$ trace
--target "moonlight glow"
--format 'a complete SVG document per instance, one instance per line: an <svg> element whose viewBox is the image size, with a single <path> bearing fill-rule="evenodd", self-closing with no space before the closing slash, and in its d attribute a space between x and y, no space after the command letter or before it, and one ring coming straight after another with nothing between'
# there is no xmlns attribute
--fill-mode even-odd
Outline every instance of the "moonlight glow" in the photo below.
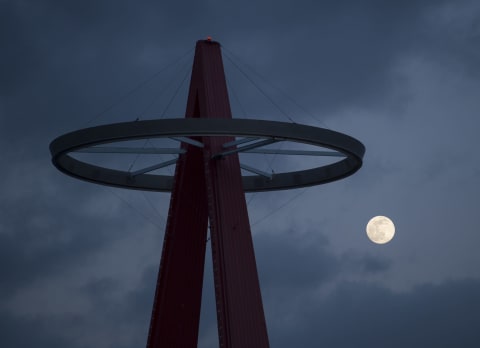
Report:
<svg viewBox="0 0 480 348"><path fill-rule="evenodd" d="M382 216L374 216L368 223L366 227L366 231L369 239L373 242L379 244L383 244L387 243L393 239L395 232L395 227L392 221L388 217Z"/></svg>

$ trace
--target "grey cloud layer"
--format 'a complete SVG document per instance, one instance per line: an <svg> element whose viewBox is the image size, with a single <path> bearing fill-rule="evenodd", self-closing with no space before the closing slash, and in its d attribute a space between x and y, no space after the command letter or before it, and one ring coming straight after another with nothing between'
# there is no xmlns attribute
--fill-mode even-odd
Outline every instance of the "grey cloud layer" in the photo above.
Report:
<svg viewBox="0 0 480 348"><path fill-rule="evenodd" d="M290 206L254 227L256 253L272 347L387 347L478 347L479 277L476 267L478 179L480 171L473 149L478 147L478 91L480 13L475 1L404 1L395 4L383 1L271 1L231 4L218 1L202 2L33 1L1 1L0 6L0 138L2 166L0 213L0 339L4 347L137 347L145 344L163 231L146 219L153 216L143 196L118 192L120 197L137 197L137 212L107 190L63 176L50 165L48 142L64 132L91 125L87 121L143 79L188 50L196 40L212 34L238 61L245 62L314 113L319 119L359 138L367 144L366 166L353 178L308 192L297 201L299 208ZM400 230L389 249L367 248L352 230L381 208L395 213ZM202 348L211 347L210 339L216 342L212 273L208 268L201 328ZM284 193L254 196L250 214L256 221L290 197ZM146 107L127 101L93 122L133 120ZM247 116L256 116L264 107L251 98L252 86L232 73L231 83L241 98L247 96ZM162 194L154 204L168 207L168 197ZM183 101L171 111L176 116L183 114ZM154 98L156 86L151 86L147 98ZM231 63L225 58L225 67L234 73Z"/></svg>

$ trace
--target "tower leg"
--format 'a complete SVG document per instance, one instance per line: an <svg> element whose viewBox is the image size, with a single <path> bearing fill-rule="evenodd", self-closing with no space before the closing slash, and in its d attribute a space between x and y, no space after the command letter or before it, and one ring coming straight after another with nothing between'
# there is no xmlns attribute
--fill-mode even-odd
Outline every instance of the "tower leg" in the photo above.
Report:
<svg viewBox="0 0 480 348"><path fill-rule="evenodd" d="M212 159L212 155L224 151L223 144L234 140L234 138L225 136L217 137L205 137L204 164L211 237L218 327L220 347L233 348L264 348L269 346L251 233L238 155L234 154L221 158ZM200 117L213 118L232 118L220 49L218 43L198 42L196 56L200 73L197 77L198 94L202 93L199 103Z"/></svg>
<svg viewBox="0 0 480 348"><path fill-rule="evenodd" d="M206 196L203 172L202 153L197 149L188 149L186 154L177 165L174 187L171 198L157 283L147 344L147 348L176 347L197 347L203 280L208 220Z"/></svg>
<svg viewBox="0 0 480 348"><path fill-rule="evenodd" d="M256 348L262 348L269 347L268 338L257 272L253 245L245 198L242 186L239 163L237 156L222 160L212 160L206 151L205 165L212 248L218 327L220 347L237 348L247 347Z"/></svg>

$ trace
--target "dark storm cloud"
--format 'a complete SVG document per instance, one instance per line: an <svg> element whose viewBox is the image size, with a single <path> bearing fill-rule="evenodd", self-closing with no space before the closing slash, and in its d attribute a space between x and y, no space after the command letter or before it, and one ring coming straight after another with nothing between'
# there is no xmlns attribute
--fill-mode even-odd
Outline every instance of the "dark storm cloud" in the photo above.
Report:
<svg viewBox="0 0 480 348"><path fill-rule="evenodd" d="M99 208L120 203L117 198L97 186L79 182L56 171L51 165L47 146L53 138L65 132L103 122L133 120L145 106L124 103L91 122L87 122L144 79L193 47L195 40L211 35L220 41L236 63L249 65L315 113L324 116L345 109L363 108L369 111L391 105L396 92L404 96L384 118L394 118L410 100L410 90L396 70L400 61L414 56L448 70L461 70L464 76L478 76L478 43L480 18L467 1L404 1L396 3L381 1L270 1L232 4L220 1L196 2L52 1L0 1L0 138L2 165L0 231L0 335L5 347L136 347L145 345L159 259L128 243L144 238L151 224L122 202L108 213ZM380 279L405 260L367 252L334 253L331 241L321 233L311 233L281 222L291 216L279 216L277 235L263 231L255 235L255 246L272 347L340 347L363 346L376 347L475 346L479 338L472 323L478 323L480 283L476 280L450 281L419 287L398 294L368 279ZM127 241L129 252L119 253L113 272L125 260L149 259L134 271L139 275L131 284L129 276L99 276L87 260L106 253L113 244L123 240L132 230L139 233ZM86 304L82 310L69 312L51 298L48 308L28 309L29 293L84 270L83 278L62 290L72 303ZM399 165L377 154L347 185L355 194L362 193L358 185L375 192L379 183L400 171ZM202 313L201 334L204 347L210 347L208 334L216 335L212 274L207 268ZM415 187L431 187L436 176L451 177L441 151L417 168L410 160L418 175ZM252 85L232 77L236 90L249 95ZM429 142L428 136L413 138L410 130L407 137L412 147ZM411 181L400 182L394 192L397 197L410 187ZM434 203L422 198L434 218L438 211ZM464 201L457 197L458 207L449 204L448 213L454 215ZM254 114L259 105L252 101L246 110ZM308 243L298 235L317 236ZM183 114L182 107L171 112L176 116ZM474 190L469 190L472 206L475 199ZM225 68L235 70L227 58ZM161 241L161 231L154 243Z"/></svg>
<svg viewBox="0 0 480 348"><path fill-rule="evenodd" d="M265 21L271 30L268 40L269 44L263 47L258 47L258 58L251 59L254 52L239 53L244 60L253 62L263 74L280 86L290 95L301 96L301 102L314 103L317 111L331 111L348 106L371 107L388 97L393 91L398 80L392 70L393 66L401 59L414 54L433 38L438 38L437 31L444 26L440 23L429 23L426 18L433 6L433 2L408 1L394 4L377 1L358 2L354 1L340 2L299 2L294 5L289 2L277 3L278 15L267 16L260 8L260 13L265 15L259 22ZM265 38L257 39L253 36L250 40L254 47ZM442 5L437 1L434 7Z"/></svg>
<svg viewBox="0 0 480 348"><path fill-rule="evenodd" d="M157 266L147 268L141 279L142 280L135 289L122 296L116 296L121 284L110 278L93 279L79 290L85 297L87 310L83 314L67 313L36 317L27 317L12 313L0 311L0 325L2 336L2 344L8 347L80 347L92 346L128 348L145 346L153 297L153 284L156 274ZM24 334L27 327L29 334Z"/></svg>
<svg viewBox="0 0 480 348"><path fill-rule="evenodd" d="M113 339L108 338L107 346L128 347L138 347L145 346L148 333L149 323L154 293L154 287L158 270L158 265L147 267L143 272L139 283L134 285L134 289L121 296L116 295L121 287L120 283L111 278L92 279L81 291L86 297L92 310L85 316L81 318L85 327L90 327L93 335L97 335L101 336L101 332L95 327L101 327L105 330L113 337L119 336ZM94 338L90 342L95 343Z"/></svg>
<svg viewBox="0 0 480 348"><path fill-rule="evenodd" d="M477 347L480 337L475 325L478 321L480 283L476 280L467 280L463 281L451 281L443 284L418 287L407 293L399 294L377 286L360 283L339 283L330 294L319 300L312 296L304 296L297 305L303 308L299 313L290 319L293 324L290 333L288 326L276 331L279 335L272 338L272 346L279 347L301 346L310 347L320 346L337 347L407 347ZM289 313L283 313L287 317Z"/></svg>
<svg viewBox="0 0 480 348"><path fill-rule="evenodd" d="M34 346L43 347L59 348L68 346L74 348L79 346L72 343L70 338L62 337L61 333L56 326L50 324L53 324L43 319L32 319L18 318L8 312L0 311L0 324L2 339L2 344L6 347L14 347L25 348Z"/></svg>
<svg viewBox="0 0 480 348"><path fill-rule="evenodd" d="M132 212L131 208L108 191L98 186L85 189L85 183L75 181L58 173L48 161L27 161L22 157L11 162L0 186L4 198L0 203L0 293L5 301L17 291L43 282L53 276L57 277L68 275L87 264L89 259L103 251L105 247L130 235L136 223L135 219L121 222L117 219L118 213L124 209Z"/></svg>
<svg viewBox="0 0 480 348"><path fill-rule="evenodd" d="M302 232L296 231L289 231L285 233L260 233L255 239L255 249L262 292L267 314L267 322L274 323L283 319L277 316L281 312L286 317L302 310L303 305L299 306L299 301L313 292L323 288L329 288L339 280L353 275L358 276L366 276L381 273L388 270L390 262L385 259L366 254L362 255L352 253L338 256L329 251L330 246L326 237L318 231L313 234L317 236L316 240L311 240L307 243L301 238Z"/></svg>
<svg viewBox="0 0 480 348"><path fill-rule="evenodd" d="M255 238L255 250L260 271L260 275L263 285L276 291L285 286L290 296L299 289L314 287L319 284L324 284L332 281L340 274L344 275L352 272L361 274L382 272L387 270L389 266L389 261L368 255L356 255L352 253L340 256L336 256L329 251L330 246L327 238L319 230L312 233L317 238L306 243L302 237L302 232L289 230L278 233L259 233Z"/></svg>
<svg viewBox="0 0 480 348"><path fill-rule="evenodd" d="M33 189L16 199L9 200L9 204L1 204L0 219L0 293L5 296L20 288L51 275L68 274L76 264L83 262L114 240L118 240L122 233L122 229L118 228L115 234L109 232L108 226L111 222L107 216L101 217L95 217L92 213L87 222L85 215L84 202L79 192L63 191L57 195L52 192L42 192L42 195L32 195ZM59 204L72 207L67 212L59 210ZM14 186L10 189L19 191L23 188ZM3 187L3 192L9 192L7 188ZM95 225L91 225L92 221L96 221Z"/></svg>

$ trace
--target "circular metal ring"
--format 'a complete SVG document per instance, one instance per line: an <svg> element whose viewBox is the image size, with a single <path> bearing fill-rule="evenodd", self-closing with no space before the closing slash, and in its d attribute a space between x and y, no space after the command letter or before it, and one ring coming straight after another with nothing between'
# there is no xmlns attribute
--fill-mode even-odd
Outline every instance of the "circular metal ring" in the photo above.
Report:
<svg viewBox="0 0 480 348"><path fill-rule="evenodd" d="M266 191L297 188L322 184L341 179L355 173L361 166L365 148L361 142L345 134L321 128L297 124L273 121L242 119L185 118L127 122L98 126L79 130L57 137L50 145L53 164L61 171L71 176L91 182L123 188L167 192L172 190L173 176L149 174L142 174L132 177L130 172L106 168L80 161L72 157L69 153L91 146L122 141L162 137L206 136L241 136L266 138L298 142L333 149L344 154L345 158L332 164L310 169L276 174L270 179L259 176L242 176L244 192Z"/></svg>

